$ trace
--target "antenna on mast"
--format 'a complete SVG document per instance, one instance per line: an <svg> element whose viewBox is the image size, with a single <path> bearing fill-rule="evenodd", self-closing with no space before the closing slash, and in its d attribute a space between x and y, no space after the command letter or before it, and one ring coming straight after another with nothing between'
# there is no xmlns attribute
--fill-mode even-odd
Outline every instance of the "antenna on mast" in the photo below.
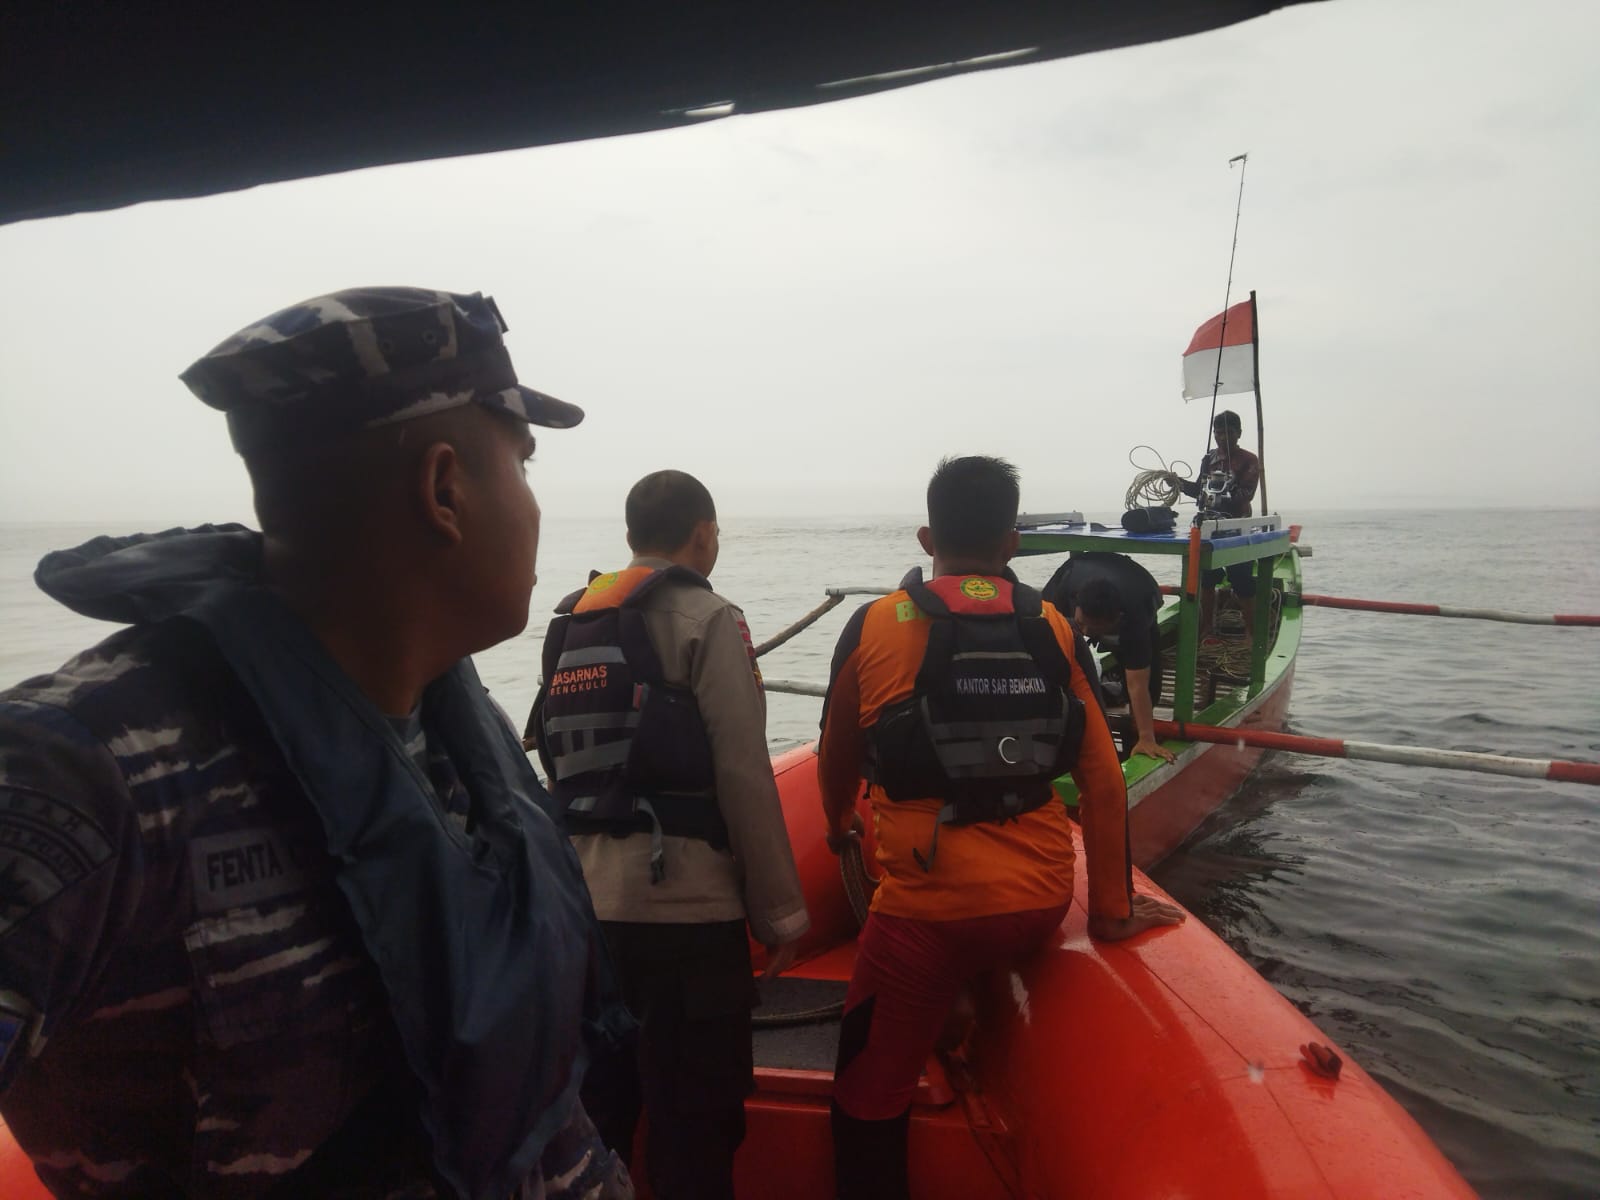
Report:
<svg viewBox="0 0 1600 1200"><path fill-rule="evenodd" d="M1216 413L1216 405L1220 384L1222 349L1226 344L1225 338L1229 303L1231 299L1231 284L1236 254L1244 185L1248 156L1248 152L1232 157L1228 163L1230 170L1234 164L1242 164L1229 264L1221 323L1218 336L1218 353L1207 436L1206 453L1209 454ZM1231 472L1231 460L1227 466Z"/></svg>

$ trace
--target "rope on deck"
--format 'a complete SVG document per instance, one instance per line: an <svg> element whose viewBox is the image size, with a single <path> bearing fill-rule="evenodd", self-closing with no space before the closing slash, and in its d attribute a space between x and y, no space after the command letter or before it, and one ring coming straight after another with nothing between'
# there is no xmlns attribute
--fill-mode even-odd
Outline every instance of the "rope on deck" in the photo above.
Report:
<svg viewBox="0 0 1600 1200"><path fill-rule="evenodd" d="M840 865L843 884L852 912L859 927L864 925L870 910L871 896L877 885L866 870L862 845L859 839L852 838L846 842L840 853ZM834 1021L842 1017L845 1004L843 1000L805 1010L771 1013L752 1013L752 1025L756 1028L777 1028Z"/></svg>

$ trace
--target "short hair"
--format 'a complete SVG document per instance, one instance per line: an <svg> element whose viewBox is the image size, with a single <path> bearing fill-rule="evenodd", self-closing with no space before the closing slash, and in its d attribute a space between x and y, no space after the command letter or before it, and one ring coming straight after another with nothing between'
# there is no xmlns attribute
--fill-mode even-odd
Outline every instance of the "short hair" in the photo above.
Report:
<svg viewBox="0 0 1600 1200"><path fill-rule="evenodd" d="M1115 584L1110 579L1098 578L1087 582L1077 596L1075 606L1083 611L1086 616L1098 620L1107 620L1119 617L1123 610L1122 597Z"/></svg>
<svg viewBox="0 0 1600 1200"><path fill-rule="evenodd" d="M1000 551L1008 534L1015 528L1020 496L1019 477L1016 467L1001 459L981 455L942 459L927 486L928 519L933 544L942 554L984 556Z"/></svg>
<svg viewBox="0 0 1600 1200"><path fill-rule="evenodd" d="M1242 420L1236 412L1229 410L1223 410L1217 414L1213 421L1213 429L1219 424L1229 428L1236 437L1242 435Z"/></svg>
<svg viewBox="0 0 1600 1200"><path fill-rule="evenodd" d="M654 472L639 480L630 491L625 502L625 518L629 545L637 552L658 551L670 553L681 548L690 540L698 523L716 520L716 510L711 494L699 480L684 472L670 469Z"/></svg>
<svg viewBox="0 0 1600 1200"><path fill-rule="evenodd" d="M482 474L490 460L493 427L511 422L520 428L523 423L501 412L486 408L462 406L402 421L321 438L293 437L291 431L279 430L235 444L251 479L257 516L264 534L288 537L319 536L326 533L331 522L374 504L387 513L389 501L381 490L383 482L403 477L429 445L442 441L451 445L470 474ZM491 419L474 419L480 411Z"/></svg>

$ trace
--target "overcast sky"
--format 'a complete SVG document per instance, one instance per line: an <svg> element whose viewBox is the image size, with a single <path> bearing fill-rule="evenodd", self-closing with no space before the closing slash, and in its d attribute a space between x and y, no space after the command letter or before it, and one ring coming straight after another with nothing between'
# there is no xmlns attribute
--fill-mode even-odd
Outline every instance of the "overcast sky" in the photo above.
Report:
<svg viewBox="0 0 1600 1200"><path fill-rule="evenodd" d="M1222 307L1241 151L1250 152L1233 298L1259 291L1270 500L1278 510L1406 504L1598 505L1600 302L1600 6L1567 2L1332 0L1180 41L975 75L814 108L715 121L693 129L351 173L215 197L0 227L0 520L196 521L248 514L248 492L219 417L188 396L176 373L234 329L298 299L346 286L394 283L493 293L512 328L508 340L523 381L588 408L583 427L543 436L534 481L544 507L578 516L615 512L633 479L663 465L701 474L728 515L915 512L930 467L942 453L997 452L1023 467L1025 508L1119 510L1135 443L1196 463L1205 441L1206 408L1180 400L1179 357L1195 327Z"/></svg>

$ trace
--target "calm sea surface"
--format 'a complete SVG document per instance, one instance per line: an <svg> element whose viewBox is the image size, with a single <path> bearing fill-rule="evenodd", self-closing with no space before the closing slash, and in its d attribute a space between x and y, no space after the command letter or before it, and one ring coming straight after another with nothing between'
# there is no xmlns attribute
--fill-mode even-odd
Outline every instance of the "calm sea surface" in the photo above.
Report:
<svg viewBox="0 0 1600 1200"><path fill-rule="evenodd" d="M1270 754L1242 792L1155 875L1392 1091L1485 1196L1511 1198L1600 1196L1600 792L1592 788ZM1328 736L1530 756L1600 760L1600 632L1309 609L1290 711L1291 729ZM1544 612L1600 612L1600 512L1454 512L1298 515L1315 555L1305 563L1306 591ZM743 605L759 640L819 603L824 585L892 585L921 558L908 520L754 522L726 519L716 586ZM42 552L129 526L0 526L0 687L55 666L109 628L71 615L33 589L30 572ZM480 673L519 721L534 697L543 614L593 568L616 568L624 559L620 523L546 520L531 631L479 657ZM822 681L848 604L763 662L768 676ZM775 748L813 736L819 702L773 695L769 731ZM1042 584L1056 558L1020 561L1022 578Z"/></svg>

